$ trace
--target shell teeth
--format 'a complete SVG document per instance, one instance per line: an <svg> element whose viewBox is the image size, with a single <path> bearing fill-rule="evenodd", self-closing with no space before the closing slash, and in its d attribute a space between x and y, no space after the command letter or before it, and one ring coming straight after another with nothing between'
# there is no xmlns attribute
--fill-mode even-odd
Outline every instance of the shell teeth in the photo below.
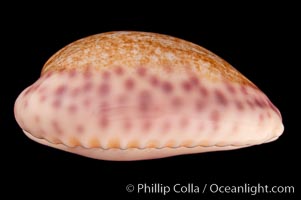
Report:
<svg viewBox="0 0 301 200"><path fill-rule="evenodd" d="M42 75L34 84L23 91L16 101L14 110L16 119L19 125L33 136L32 138L55 147L62 143L67 150L87 156L92 156L88 152L93 152L93 156L97 158L113 159L125 156L129 160L136 156L143 159L155 157L149 153L160 149L159 157L164 154L168 155L197 152L196 150L186 151L199 148L205 151L235 148L274 140L282 134L283 128L280 112L258 88L219 57L203 48L180 39L153 33L133 32L112 32L92 36L75 42L65 47L48 60L42 71ZM126 151L112 151L114 155L106 155L109 149L122 150L128 150L129 154L120 153ZM183 148L187 150L172 151Z"/></svg>
<svg viewBox="0 0 301 200"><path fill-rule="evenodd" d="M189 76L185 77L170 73L170 80L166 81L162 78L157 77L155 86L151 80L156 75L149 70L144 69L137 74L138 69L133 71L118 67L114 75L108 72L100 74L97 70L91 69L83 74L76 71L65 71L56 73L46 74L33 85L22 93L19 107L28 113L29 117L21 119L22 124L36 123L34 129L30 131L37 138L45 138L53 143L59 143L54 137L70 147L81 146L88 148L102 148L106 149L115 148L126 149L130 146L138 148L162 148L165 141L171 147L177 147L167 142L175 135L188 132L186 138L176 146L189 147L197 146L198 144L187 139L193 136L203 146L224 146L236 144L237 140L228 139L231 132L237 132L245 128L241 124L230 126L238 121L234 119L239 115L242 124L250 115L259 112L258 119L254 118L254 126L267 126L268 120L278 114L267 98L259 91L252 88L227 82L215 83L202 83L195 81L196 77ZM125 140L125 132L130 138L134 136L142 140L139 145L127 144L129 140ZM165 135L162 142L147 136L156 136ZM101 135L101 140L97 137L92 137L92 131ZM207 127L207 132L197 135L198 131ZM210 142L206 142L207 134L211 134ZM41 110L37 108L42 108L47 115L39 114ZM141 139L141 132L149 139ZM171 79L183 80L171 83ZM88 119L88 123L83 123L81 119ZM269 137L267 133L262 137ZM104 75L106 82L102 81ZM224 138L222 143L219 138ZM60 118L56 116L65 116ZM93 138L89 140L85 138Z"/></svg>

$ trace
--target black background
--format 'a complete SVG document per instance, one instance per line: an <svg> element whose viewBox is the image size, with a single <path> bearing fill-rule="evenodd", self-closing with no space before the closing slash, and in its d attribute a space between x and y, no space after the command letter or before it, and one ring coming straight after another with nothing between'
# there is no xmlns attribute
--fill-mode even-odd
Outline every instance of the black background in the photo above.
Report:
<svg viewBox="0 0 301 200"><path fill-rule="evenodd" d="M299 193L298 181L300 167L297 136L300 132L297 128L300 122L296 114L299 110L298 104L293 103L299 90L297 67L299 69L298 52L297 28L298 24L297 16L293 5L238 5L227 8L222 5L201 6L189 5L176 10L172 7L163 8L159 5L138 5L139 8L126 9L118 3L114 7L92 4L84 6L80 4L76 10L56 4L51 6L46 3L33 8L28 9L19 4L8 7L11 11L8 17L3 18L2 47L5 53L3 59L5 64L2 68L3 72L1 82L2 91L1 100L2 107L0 120L2 139L2 160L4 189L13 197L21 192L24 197L38 197L42 194L48 197L59 198L63 196L76 197L83 195L84 199L103 199L118 195L132 199L144 199L148 194L127 193L125 189L126 184L151 183L159 183L168 185L193 183L199 185L216 183L222 185L262 184L272 185L295 185L295 193ZM116 162L96 160L78 156L41 145L30 140L24 135L14 119L13 112L13 104L19 93L26 87L38 79L42 66L52 54L73 41L89 35L114 30L131 30L156 32L175 36L198 44L212 51L229 62L266 93L282 113L285 129L284 134L275 142L238 150L179 156L162 159L130 162ZM270 198L291 199L298 194L288 194L258 195L254 197L249 195L234 195L208 194L189 194L175 195L177 199L206 199L230 197L239 199L250 197L254 199L266 199ZM156 198L163 199L162 194L156 194ZM122 12L116 10L116 7L121 8Z"/></svg>

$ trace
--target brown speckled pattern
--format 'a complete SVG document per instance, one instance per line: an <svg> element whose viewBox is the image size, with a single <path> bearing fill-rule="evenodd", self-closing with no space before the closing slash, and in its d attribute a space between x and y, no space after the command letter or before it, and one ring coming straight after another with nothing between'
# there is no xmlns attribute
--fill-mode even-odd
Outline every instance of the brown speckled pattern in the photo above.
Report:
<svg viewBox="0 0 301 200"><path fill-rule="evenodd" d="M65 47L49 59L43 68L41 77L32 85L25 89L18 97L15 104L15 116L18 123L28 137L40 143L56 148L93 158L109 160L133 160L159 158L182 154L234 149L269 142L278 138L283 132L281 114L264 93L222 59L205 49L194 44L172 37L153 33L133 32L110 32L96 35L79 40Z"/></svg>
<svg viewBox="0 0 301 200"><path fill-rule="evenodd" d="M256 86L238 72L238 71L225 61L211 52L193 43L173 37L156 33L136 32L127 32L111 32L99 34L84 38L72 43L59 51L49 59L43 67L42 74L48 71L78 69L84 69L92 64L97 69L107 68L111 66L119 66L135 67L138 65L155 67L158 72L165 71L177 71L183 73L182 71L188 71L201 77L205 77L210 80L219 80L224 79L233 82L250 85L254 87Z"/></svg>

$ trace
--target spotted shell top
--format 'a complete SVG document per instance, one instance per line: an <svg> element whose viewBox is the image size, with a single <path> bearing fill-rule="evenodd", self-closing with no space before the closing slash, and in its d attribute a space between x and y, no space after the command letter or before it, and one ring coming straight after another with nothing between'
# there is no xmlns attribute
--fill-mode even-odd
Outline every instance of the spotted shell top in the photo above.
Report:
<svg viewBox="0 0 301 200"><path fill-rule="evenodd" d="M262 143L274 140L282 134L283 128L280 112L256 86L225 61L211 52L195 44L169 36L153 33L122 31L98 34L78 40L68 45L56 53L47 61L42 70L41 76L37 81L22 92L15 103L15 116L18 123L28 137L40 143L74 153L94 158L110 160L133 160L157 158L182 154L233 149Z"/></svg>

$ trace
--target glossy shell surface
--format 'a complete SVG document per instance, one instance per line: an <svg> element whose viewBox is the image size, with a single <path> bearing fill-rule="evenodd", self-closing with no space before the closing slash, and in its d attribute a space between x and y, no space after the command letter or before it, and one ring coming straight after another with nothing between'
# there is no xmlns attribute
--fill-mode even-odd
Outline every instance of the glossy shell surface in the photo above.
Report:
<svg viewBox="0 0 301 200"><path fill-rule="evenodd" d="M28 137L42 144L85 156L105 160L133 160L159 158L182 154L234 149L263 143L275 140L283 133L283 127L280 112L271 102L266 95L228 63L213 53L195 44L174 37L153 33L120 31L99 34L78 40L66 46L51 57L44 66L40 78L20 94L15 104L15 116L18 123Z"/></svg>

